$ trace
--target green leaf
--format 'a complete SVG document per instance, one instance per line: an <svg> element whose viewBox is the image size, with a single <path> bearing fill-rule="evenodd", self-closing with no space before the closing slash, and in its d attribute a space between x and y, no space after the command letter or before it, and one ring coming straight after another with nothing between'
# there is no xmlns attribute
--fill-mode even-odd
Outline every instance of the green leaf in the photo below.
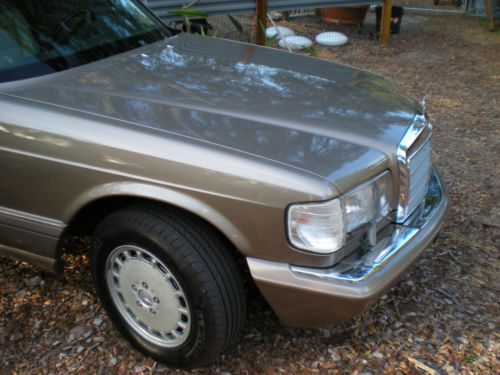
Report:
<svg viewBox="0 0 500 375"><path fill-rule="evenodd" d="M258 22L259 26L261 30L264 35L266 34L266 27L262 21L262 20L259 19Z"/></svg>
<svg viewBox="0 0 500 375"><path fill-rule="evenodd" d="M267 38L266 36L265 42L265 46L270 47L276 47L278 44L278 40L275 38Z"/></svg>
<svg viewBox="0 0 500 375"><path fill-rule="evenodd" d="M270 40L268 41L273 41L278 39L279 35L278 33L275 34L270 37L268 37L266 38Z"/></svg>
<svg viewBox="0 0 500 375"><path fill-rule="evenodd" d="M305 48L304 47L303 51L314 57L318 56L317 55L316 51L313 46Z"/></svg>
<svg viewBox="0 0 500 375"><path fill-rule="evenodd" d="M239 36L239 38L241 41L245 41L250 42L250 35L247 34L244 29L241 23L232 16L230 15L228 15L228 17L237 31Z"/></svg>
<svg viewBox="0 0 500 375"><path fill-rule="evenodd" d="M187 9L173 9L169 11L169 14L177 15L194 17L203 18L208 18L208 14L199 10L191 9L185 8Z"/></svg>
<svg viewBox="0 0 500 375"><path fill-rule="evenodd" d="M473 355L469 354L466 354L465 357L466 362L470 363L474 363L476 360L476 359Z"/></svg>
<svg viewBox="0 0 500 375"><path fill-rule="evenodd" d="M186 32L191 33L191 24L189 20L189 17L187 15L183 15L183 21L186 28Z"/></svg>
<svg viewBox="0 0 500 375"><path fill-rule="evenodd" d="M227 15L230 20L237 31L240 35L244 33L244 29L241 23L232 16L231 15Z"/></svg>

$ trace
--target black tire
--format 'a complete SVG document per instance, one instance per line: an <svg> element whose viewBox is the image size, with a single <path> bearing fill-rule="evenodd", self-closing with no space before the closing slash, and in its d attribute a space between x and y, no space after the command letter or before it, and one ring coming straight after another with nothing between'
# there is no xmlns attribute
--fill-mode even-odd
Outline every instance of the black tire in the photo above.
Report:
<svg viewBox="0 0 500 375"><path fill-rule="evenodd" d="M246 298L239 269L231 254L233 250L221 236L204 222L180 210L146 205L128 208L118 211L105 218L97 227L93 236L90 260L93 280L100 300L114 324L121 333L135 348L161 362L175 367L196 367L206 365L218 359L219 355L229 346L238 335L244 323L246 312ZM107 258L115 248L124 245L132 245L146 248L166 265L175 276L186 295L191 312L191 327L186 341L177 347L167 348L155 344L135 331L122 315L111 297L109 288L106 282L105 269Z"/></svg>

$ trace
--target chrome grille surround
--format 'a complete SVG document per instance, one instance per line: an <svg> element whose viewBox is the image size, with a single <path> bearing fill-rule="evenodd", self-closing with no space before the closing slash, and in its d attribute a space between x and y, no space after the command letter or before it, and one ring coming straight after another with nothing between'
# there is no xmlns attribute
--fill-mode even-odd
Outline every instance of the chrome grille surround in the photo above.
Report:
<svg viewBox="0 0 500 375"><path fill-rule="evenodd" d="M427 189L432 169L431 146L430 140L432 131L432 125L424 114L417 114L413 122L405 134L401 141L397 151L397 155L399 167L399 202L397 214L397 223L403 223L419 205L423 202Z"/></svg>

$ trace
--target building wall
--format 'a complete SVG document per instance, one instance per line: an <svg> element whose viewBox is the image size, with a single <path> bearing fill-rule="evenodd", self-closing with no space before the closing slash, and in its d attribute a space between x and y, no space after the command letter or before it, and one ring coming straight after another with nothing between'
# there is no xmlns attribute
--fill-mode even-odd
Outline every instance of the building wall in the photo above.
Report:
<svg viewBox="0 0 500 375"><path fill-rule="evenodd" d="M470 9L471 14L476 15L481 17L485 17L486 15L485 0L473 0ZM500 0L493 0L493 4L494 12L495 17L500 17Z"/></svg>
<svg viewBox="0 0 500 375"><path fill-rule="evenodd" d="M255 13L256 0L200 0L189 9L196 9L204 12L210 15L221 14ZM300 0L268 0L268 7L269 11L276 10L286 10L306 8L323 8L333 6L369 4L380 2L383 0L312 0L308 1ZM142 0L156 15L165 20L179 19L179 16L169 14L169 10L181 8L185 4L190 2L190 0Z"/></svg>

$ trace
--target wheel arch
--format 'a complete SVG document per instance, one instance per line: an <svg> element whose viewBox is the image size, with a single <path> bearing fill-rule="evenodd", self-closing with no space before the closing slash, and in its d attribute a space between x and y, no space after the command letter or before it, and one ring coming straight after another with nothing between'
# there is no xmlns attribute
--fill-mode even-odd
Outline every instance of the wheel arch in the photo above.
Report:
<svg viewBox="0 0 500 375"><path fill-rule="evenodd" d="M64 212L63 219L67 224L63 237L74 235L91 235L93 231L100 221L113 212L122 208L143 203L156 204L166 207L171 207L182 210L204 221L220 234L240 253L245 254L250 246L242 233L218 211L205 202L187 194L172 189L141 183L125 182L104 185L86 192L73 201ZM60 248L58 252L60 256L62 250Z"/></svg>

